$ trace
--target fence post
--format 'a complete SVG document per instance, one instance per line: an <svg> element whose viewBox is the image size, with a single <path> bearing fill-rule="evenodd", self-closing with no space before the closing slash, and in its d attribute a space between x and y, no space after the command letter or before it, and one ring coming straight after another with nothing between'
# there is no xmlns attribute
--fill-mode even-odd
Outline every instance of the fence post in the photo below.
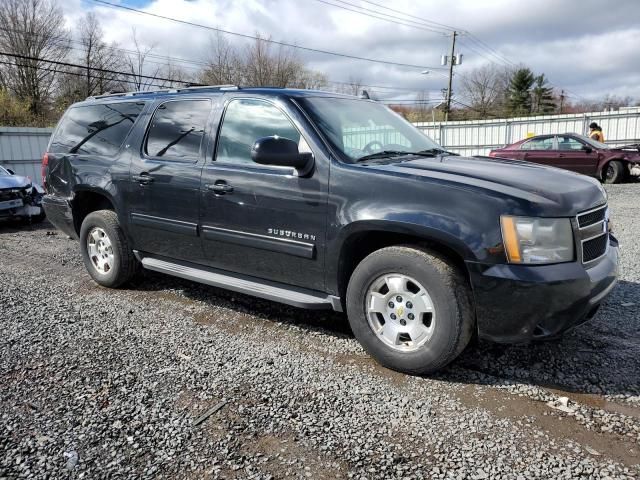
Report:
<svg viewBox="0 0 640 480"><path fill-rule="evenodd" d="M583 135L588 136L589 132L588 126L590 122L590 117L585 113L582 115L584 116L583 125Z"/></svg>
<svg viewBox="0 0 640 480"><path fill-rule="evenodd" d="M446 146L443 141L443 125L441 121L439 124L439 134L438 132L439 137L438 142L442 147L446 147Z"/></svg>
<svg viewBox="0 0 640 480"><path fill-rule="evenodd" d="M505 134L504 145L502 146L506 146L511 143L510 138L511 140L511 123L509 119L504 119L505 125Z"/></svg>

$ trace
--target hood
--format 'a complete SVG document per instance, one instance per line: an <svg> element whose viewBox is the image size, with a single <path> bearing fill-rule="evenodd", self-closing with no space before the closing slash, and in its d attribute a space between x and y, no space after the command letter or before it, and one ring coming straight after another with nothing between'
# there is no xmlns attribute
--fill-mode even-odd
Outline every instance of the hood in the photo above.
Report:
<svg viewBox="0 0 640 480"><path fill-rule="evenodd" d="M0 189L18 189L25 188L31 186L32 182L26 177L15 175L0 175Z"/></svg>
<svg viewBox="0 0 640 480"><path fill-rule="evenodd" d="M632 153L640 154L640 144L628 144L630 145L618 146L617 146L610 148L610 151L620 152L622 151L625 153L629 153L634 152Z"/></svg>
<svg viewBox="0 0 640 480"><path fill-rule="evenodd" d="M536 211L541 215L552 216L573 216L579 212L606 203L606 192L597 180L586 176L565 170L525 162L484 157L441 156L433 158L417 157L404 161L400 158L397 162L384 164L372 164L368 167L422 178L430 178L438 181L455 183L457 187L486 190L526 201L529 209Z"/></svg>

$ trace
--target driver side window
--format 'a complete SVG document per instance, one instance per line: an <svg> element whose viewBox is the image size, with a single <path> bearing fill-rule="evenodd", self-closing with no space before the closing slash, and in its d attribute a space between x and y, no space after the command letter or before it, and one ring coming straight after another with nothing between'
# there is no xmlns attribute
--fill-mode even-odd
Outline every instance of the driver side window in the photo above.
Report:
<svg viewBox="0 0 640 480"><path fill-rule="evenodd" d="M292 140L301 146L301 135L286 115L274 105L258 99L234 99L227 105L219 135L215 161L220 162L239 164L253 163L251 159L251 149L257 139L270 136L278 136Z"/></svg>

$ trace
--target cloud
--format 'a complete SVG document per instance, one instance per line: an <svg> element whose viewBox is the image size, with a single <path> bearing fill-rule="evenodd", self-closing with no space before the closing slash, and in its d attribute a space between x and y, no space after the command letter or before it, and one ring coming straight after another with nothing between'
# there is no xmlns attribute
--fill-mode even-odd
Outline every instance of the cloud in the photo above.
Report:
<svg viewBox="0 0 640 480"><path fill-rule="evenodd" d="M392 8L471 32L473 36L462 34L458 51L465 55L465 62L455 70L461 75L482 64L493 61L499 65L505 62L497 58L494 51L514 64L525 64L538 73L545 73L555 87L570 90L580 97L599 98L607 93L640 98L640 24L640 3L635 0L620 0L606 5L596 0L539 0L535 2L457 0L420 2L398 0L388 4ZM441 55L450 51L450 37L419 29L387 22L310 0L302 2L294 0L120 0L122 4L154 13L250 35L257 33L290 43L364 57L439 68ZM68 0L62 4L69 27L73 30L88 10L96 11L108 41L115 41L123 48L132 48L132 28L136 29L138 38L147 46L154 46L154 53L200 61L206 58L209 39L213 32L123 10L109 8L90 1ZM431 75L421 75L418 69L379 64L303 51L298 54L313 68L326 73L331 80L346 81L353 78L370 85L387 85L416 91L381 89L376 93L397 98L414 98L418 91L429 90L434 97L446 86L446 78L433 68ZM353 0L355 4L395 16L399 14ZM228 35L229 41L242 48L248 41ZM475 37L490 45L490 49L478 42Z"/></svg>

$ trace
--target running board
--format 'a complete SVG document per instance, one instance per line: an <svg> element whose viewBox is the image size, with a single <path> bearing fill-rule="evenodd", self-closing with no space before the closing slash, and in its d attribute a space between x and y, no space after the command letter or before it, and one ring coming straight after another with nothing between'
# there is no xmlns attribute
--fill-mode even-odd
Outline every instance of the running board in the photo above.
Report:
<svg viewBox="0 0 640 480"><path fill-rule="evenodd" d="M258 279L251 277L183 262L165 260L157 257L147 256L143 252L134 251L135 255L141 262L144 268L212 286L234 291L253 296L306 309L331 309L342 312L342 305L338 297L300 288Z"/></svg>

